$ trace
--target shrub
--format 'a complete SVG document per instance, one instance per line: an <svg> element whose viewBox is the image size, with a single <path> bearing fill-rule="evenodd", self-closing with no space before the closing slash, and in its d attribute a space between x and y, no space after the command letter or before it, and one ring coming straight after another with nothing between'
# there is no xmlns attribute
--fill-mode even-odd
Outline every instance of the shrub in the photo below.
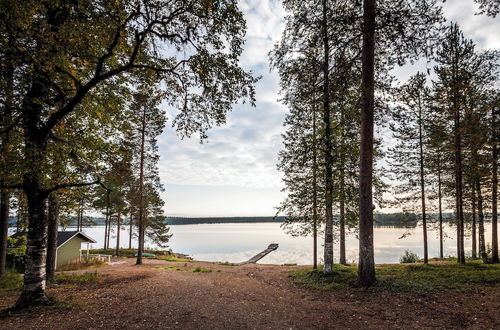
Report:
<svg viewBox="0 0 500 330"><path fill-rule="evenodd" d="M416 254L408 250L406 250L403 256L400 257L400 263L415 263L419 260L419 256Z"/></svg>

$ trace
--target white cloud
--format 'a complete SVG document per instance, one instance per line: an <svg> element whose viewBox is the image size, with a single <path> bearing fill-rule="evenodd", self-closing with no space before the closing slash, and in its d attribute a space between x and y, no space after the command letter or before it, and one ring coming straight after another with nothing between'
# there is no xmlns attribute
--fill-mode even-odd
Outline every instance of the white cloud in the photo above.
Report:
<svg viewBox="0 0 500 330"><path fill-rule="evenodd" d="M274 213L272 206L278 206L283 196L280 192L281 182L281 175L276 169L277 153L282 147L280 134L283 130L283 121L287 109L278 102L279 78L275 72L269 72L268 54L280 37L284 26L283 18L285 14L280 1L268 0L240 0L239 5L245 14L248 28L247 39L241 59L241 63L244 68L262 76L256 87L257 107L253 108L247 105L235 106L234 111L228 115L226 126L215 128L208 132L209 139L207 143L200 144L197 138L181 140L169 126L159 140L161 157L160 172L162 182L168 184L166 193L167 199L167 214L226 215L270 215ZM463 30L466 37L473 39L478 45L478 49L500 48L500 16L495 19L484 16L473 15L477 8L471 0L447 1L444 6L445 17L449 20L457 21ZM419 69L424 71L429 65L422 61L414 67L403 67L395 71L402 82ZM212 187L208 190L203 190L201 186ZM181 192L179 187L184 187L185 191ZM247 193L243 194L241 189L246 189Z"/></svg>

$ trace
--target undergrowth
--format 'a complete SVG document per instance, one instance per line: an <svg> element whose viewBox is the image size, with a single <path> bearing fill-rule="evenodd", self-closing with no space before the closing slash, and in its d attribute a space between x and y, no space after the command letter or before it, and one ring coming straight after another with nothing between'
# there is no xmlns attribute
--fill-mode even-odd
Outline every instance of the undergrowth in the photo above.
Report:
<svg viewBox="0 0 500 330"><path fill-rule="evenodd" d="M485 287L500 286L500 264L483 264L478 261L469 261L466 265L452 264L435 264L385 265L376 267L378 283L373 288L393 291L436 292L450 290L467 290L481 286ZM318 290L329 290L343 288L356 287L357 277L357 266L351 266L335 265L333 274L325 276L321 270L304 269L290 272L290 275L296 283Z"/></svg>
<svg viewBox="0 0 500 330"><path fill-rule="evenodd" d="M99 282L101 279L101 275L96 272L89 272L78 274L72 274L64 273L65 272L56 274L56 282L60 284L65 284L78 283Z"/></svg>
<svg viewBox="0 0 500 330"><path fill-rule="evenodd" d="M23 279L22 275L10 269L6 269L6 270L4 274L0 279L0 290L12 290L21 288L23 284Z"/></svg>

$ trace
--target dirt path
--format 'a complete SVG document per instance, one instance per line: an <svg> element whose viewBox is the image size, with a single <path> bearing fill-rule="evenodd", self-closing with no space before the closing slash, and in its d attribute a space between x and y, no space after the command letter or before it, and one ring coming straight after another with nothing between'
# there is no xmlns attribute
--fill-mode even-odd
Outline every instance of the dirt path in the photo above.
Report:
<svg viewBox="0 0 500 330"><path fill-rule="evenodd" d="M167 328L200 329L265 329L400 328L500 328L500 288L482 289L463 296L457 293L422 296L381 291L377 292L356 289L327 292L312 291L294 284L286 271L297 268L272 265L227 266L204 262L178 263L153 260L147 260L144 266L134 266L131 259L122 259L126 263L97 269L102 275L102 281L78 286L65 285L51 288L47 292L65 303L52 307L46 307L0 319L0 329L163 329ZM16 297L14 293L0 298L0 309L12 304ZM191 272L197 267L211 270L211 272Z"/></svg>

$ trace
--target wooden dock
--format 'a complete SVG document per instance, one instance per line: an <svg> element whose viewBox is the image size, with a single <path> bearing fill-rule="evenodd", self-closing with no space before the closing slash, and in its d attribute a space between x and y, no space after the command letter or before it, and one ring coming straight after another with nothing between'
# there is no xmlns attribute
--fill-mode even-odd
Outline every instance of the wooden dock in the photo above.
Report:
<svg viewBox="0 0 500 330"><path fill-rule="evenodd" d="M239 265L250 264L254 264L265 256L278 248L278 244L276 243L271 243L266 249L253 257L247 261L239 263Z"/></svg>

